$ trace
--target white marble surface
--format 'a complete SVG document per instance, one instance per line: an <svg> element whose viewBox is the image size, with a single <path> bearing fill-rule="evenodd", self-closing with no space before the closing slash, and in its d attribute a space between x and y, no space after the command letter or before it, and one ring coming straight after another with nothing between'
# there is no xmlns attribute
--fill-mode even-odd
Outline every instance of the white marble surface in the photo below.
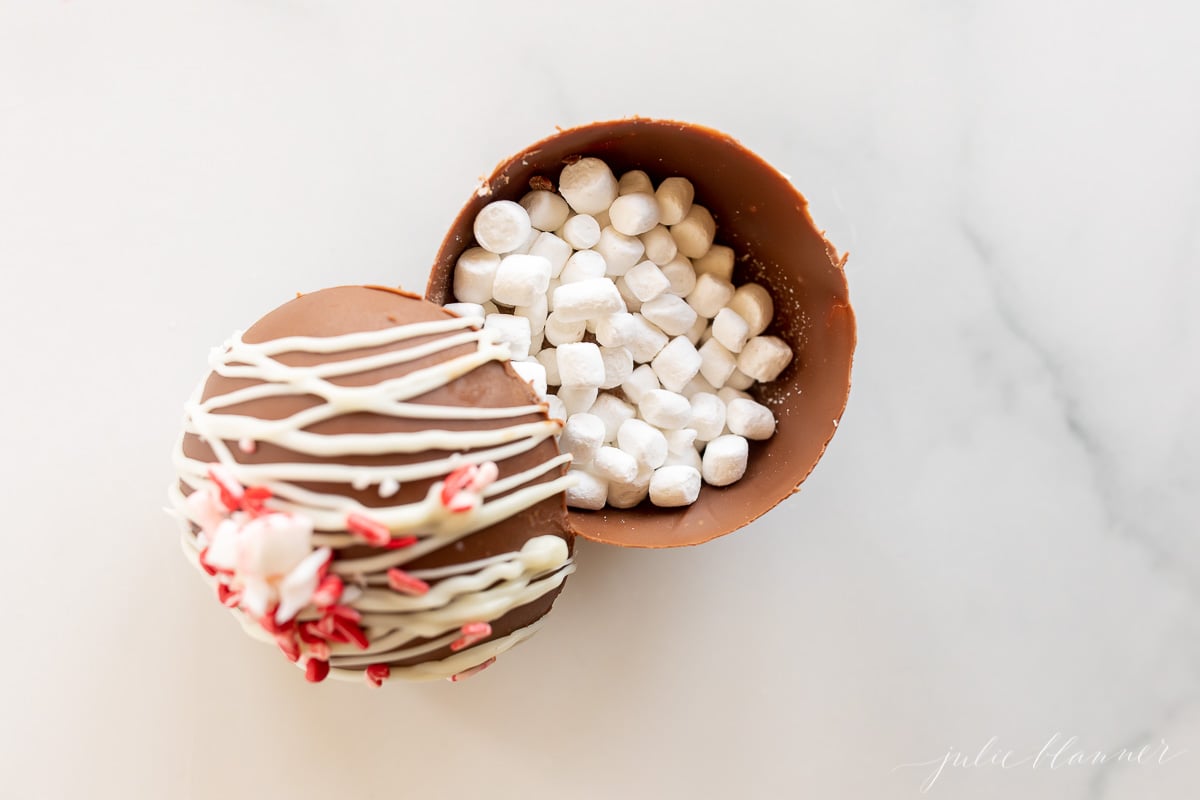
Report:
<svg viewBox="0 0 1200 800"><path fill-rule="evenodd" d="M919 798L924 778L952 747L973 766L945 768L926 796L986 800L1171 800L1193 796L1200 781L1200 272L1200 10L1188 2L798 2L667 2L432 4L250 0L183 3L0 2L0 329L5 339L0 472L8 547L1 590L7 651L0 661L0 771L10 797L250 797ZM839 435L802 493L744 533L701 548L656 554L580 546L579 568L544 631L466 685L311 688L272 651L243 637L184 562L162 505L181 402L203 370L206 348L296 292L343 282L401 283L416 289L453 213L493 162L559 126L631 114L685 118L728 130L793 176L833 241L846 250L861 336L852 397ZM1027 760L1057 735L1090 754L1165 743L1141 765L1076 765Z"/></svg>

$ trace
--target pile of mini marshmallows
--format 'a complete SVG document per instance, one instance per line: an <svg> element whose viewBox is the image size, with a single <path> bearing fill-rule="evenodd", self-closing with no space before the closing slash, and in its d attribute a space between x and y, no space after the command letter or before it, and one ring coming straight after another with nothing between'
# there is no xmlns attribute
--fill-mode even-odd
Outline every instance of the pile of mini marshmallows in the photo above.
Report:
<svg viewBox="0 0 1200 800"><path fill-rule="evenodd" d="M771 297L761 284L733 285L733 249L714 243L715 223L709 211L695 202L692 182L678 176L665 179L656 189L645 172L631 170L617 179L604 160L584 157L563 168L556 194L547 180L516 202L501 200L485 205L473 223L478 246L467 250L457 262L452 286L457 302L445 306L460 315L483 317L485 328L510 347L513 366L549 404L551 416L564 420L559 447L572 455L576 485L567 492L567 505L583 509L630 508L648 497L656 506L673 507L694 503L704 482L717 487L736 483L746 472L749 440L767 439L776 431L773 414L744 391L757 382L774 381L794 356L783 339L763 334L774 315Z"/></svg>

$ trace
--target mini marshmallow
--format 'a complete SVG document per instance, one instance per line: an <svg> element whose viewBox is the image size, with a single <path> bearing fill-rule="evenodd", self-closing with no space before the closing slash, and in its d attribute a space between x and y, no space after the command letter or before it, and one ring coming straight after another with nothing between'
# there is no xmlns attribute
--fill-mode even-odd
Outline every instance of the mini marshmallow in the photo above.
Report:
<svg viewBox="0 0 1200 800"><path fill-rule="evenodd" d="M624 484L610 483L608 502L609 506L620 509L631 508L645 500L648 494L649 484L654 471L648 468L641 468L632 483Z"/></svg>
<svg viewBox="0 0 1200 800"><path fill-rule="evenodd" d="M604 383L605 375L605 368L599 347L593 343L586 342L560 344L557 348L558 367L561 386L598 387Z"/></svg>
<svg viewBox="0 0 1200 800"><path fill-rule="evenodd" d="M559 180L559 192L573 210L580 214L594 214L607 210L618 195L618 182L611 170L605 162L596 158L583 158L563 168Z"/></svg>
<svg viewBox="0 0 1200 800"><path fill-rule="evenodd" d="M692 325L684 335L696 346L700 345L711 336L711 332L708 319L697 315Z"/></svg>
<svg viewBox="0 0 1200 800"><path fill-rule="evenodd" d="M534 243L541 232L531 227L528 235L523 242L508 252L507 254L528 254Z"/></svg>
<svg viewBox="0 0 1200 800"><path fill-rule="evenodd" d="M599 387L603 389L613 389L622 384L633 372L633 360L630 351L624 347L610 347L600 346L600 351L604 367L604 379Z"/></svg>
<svg viewBox="0 0 1200 800"><path fill-rule="evenodd" d="M536 296L531 304L514 308L515 315L529 318L532 336L536 338L539 334L543 333L548 314L547 307L547 296L543 292Z"/></svg>
<svg viewBox="0 0 1200 800"><path fill-rule="evenodd" d="M473 226L474 236L479 245L487 251L497 254L502 254L512 252L526 242L532 231L529 214L522 206L515 202L507 200L489 202L476 216Z"/></svg>
<svg viewBox="0 0 1200 800"><path fill-rule="evenodd" d="M519 376L529 383L539 398L545 398L548 392L547 377L545 369L538 361L509 361L510 365Z"/></svg>
<svg viewBox="0 0 1200 800"><path fill-rule="evenodd" d="M750 338L749 324L735 311L727 307L720 310L713 319L712 328L712 336L732 353L739 353Z"/></svg>
<svg viewBox="0 0 1200 800"><path fill-rule="evenodd" d="M689 423L692 413L692 405L687 398L680 394L661 389L646 392L638 404L638 410L645 421L661 429L670 430L682 428Z"/></svg>
<svg viewBox="0 0 1200 800"><path fill-rule="evenodd" d="M608 481L579 469L571 469L568 474L576 479L574 485L567 488L565 495L567 507L591 510L599 510L605 507L608 490Z"/></svg>
<svg viewBox="0 0 1200 800"><path fill-rule="evenodd" d="M653 300L665 292L670 287L670 282L654 262L646 260L629 269L623 277L626 284L634 295L643 303Z"/></svg>
<svg viewBox="0 0 1200 800"><path fill-rule="evenodd" d="M748 458L748 441L739 435L727 434L718 437L709 442L705 447L702 459L702 476L704 481L713 486L727 486L741 479L745 474Z"/></svg>
<svg viewBox="0 0 1200 800"><path fill-rule="evenodd" d="M637 478L639 467L637 460L631 455L616 447L608 446L601 446L592 460L590 470L595 476L607 479L610 483L627 484L632 484Z"/></svg>
<svg viewBox="0 0 1200 800"><path fill-rule="evenodd" d="M660 389L661 385L649 364L642 364L634 369L630 376L620 385L627 399L639 405L649 392Z"/></svg>
<svg viewBox="0 0 1200 800"><path fill-rule="evenodd" d="M557 352L555 348L547 348L536 353L535 358L545 371L545 375L548 386L559 386L562 382L558 371L557 356Z"/></svg>
<svg viewBox="0 0 1200 800"><path fill-rule="evenodd" d="M734 389L727 386L722 388L717 391L718 397L727 405L735 399L741 398L742 399L753 400L752 396L744 391Z"/></svg>
<svg viewBox="0 0 1200 800"><path fill-rule="evenodd" d="M620 312L602 317L595 321L594 335L600 345L606 347L620 347L628 345L637 334L638 327L631 314L627 312Z"/></svg>
<svg viewBox="0 0 1200 800"><path fill-rule="evenodd" d="M544 232L538 235L529 251L530 255L542 256L551 263L551 277L558 277L572 254L573 250L569 243L552 233Z"/></svg>
<svg viewBox="0 0 1200 800"><path fill-rule="evenodd" d="M707 273L698 275L695 287L686 297L687 302L701 316L711 319L723 308L728 305L735 292L734 286L729 282Z"/></svg>
<svg viewBox="0 0 1200 800"><path fill-rule="evenodd" d="M746 375L736 368L733 372L727 379L725 383L725 387L730 387L737 390L745 390L750 388L754 383L754 379Z"/></svg>
<svg viewBox="0 0 1200 800"><path fill-rule="evenodd" d="M605 228L610 226L610 221L607 209L606 210L591 215L596 221L598 226L601 231Z"/></svg>
<svg viewBox="0 0 1200 800"><path fill-rule="evenodd" d="M576 413L569 417L561 432L558 443L561 451L571 454L573 458L573 467L582 468L587 466L595 457L604 441L605 429L603 421L598 417L589 413Z"/></svg>
<svg viewBox="0 0 1200 800"><path fill-rule="evenodd" d="M607 267L607 274L612 277L619 277L641 260L644 253L644 246L638 238L621 233L612 226L602 228L599 240L593 249L604 257Z"/></svg>
<svg viewBox="0 0 1200 800"><path fill-rule="evenodd" d="M609 278L588 279L560 285L553 294L554 312L564 322L574 322L601 317L626 310L615 284Z"/></svg>
<svg viewBox="0 0 1200 800"><path fill-rule="evenodd" d="M657 326L665 333L671 336L681 336L688 333L697 319L697 313L689 304L682 299L672 294L662 294L642 304L641 314L648 320Z"/></svg>
<svg viewBox="0 0 1200 800"><path fill-rule="evenodd" d="M497 313L499 312L499 308L495 302L491 300L481 303L485 313L485 316L489 314Z"/></svg>
<svg viewBox="0 0 1200 800"><path fill-rule="evenodd" d="M748 341L738 358L737 368L747 375L762 383L774 381L793 359L792 349L780 337L770 336L756 336Z"/></svg>
<svg viewBox="0 0 1200 800"><path fill-rule="evenodd" d="M569 218L564 224L559 235L576 250L585 250L595 246L600 239L601 227L593 216L585 214L579 214Z"/></svg>
<svg viewBox="0 0 1200 800"><path fill-rule="evenodd" d="M528 193L520 200L520 205L527 211L532 227L541 231L554 231L561 227L566 221L570 212L567 202L555 192L543 190L535 190Z"/></svg>
<svg viewBox="0 0 1200 800"><path fill-rule="evenodd" d="M649 193L636 192L621 195L614 201L609 209L609 216L612 227L621 233L630 236L639 236L655 228L659 223L658 207L653 194Z"/></svg>
<svg viewBox="0 0 1200 800"><path fill-rule="evenodd" d="M704 256L712 245L715 232L715 222L711 214L705 207L694 204L680 222L670 226L671 235L675 240L679 253L689 258L696 259Z"/></svg>
<svg viewBox="0 0 1200 800"><path fill-rule="evenodd" d="M492 293L495 275L500 263L500 256L489 252L480 247L473 247L464 252L457 261L453 277L453 293L456 299L462 302L482 304L492 299Z"/></svg>
<svg viewBox="0 0 1200 800"><path fill-rule="evenodd" d="M531 332L528 318L507 314L498 313L486 315L484 329L491 332L496 342L508 345L511 359L516 360L528 358L531 345Z"/></svg>
<svg viewBox="0 0 1200 800"><path fill-rule="evenodd" d="M747 283L736 288L733 298L729 302L729 308L739 314L749 325L750 336L758 336L764 332L773 318L773 303L770 293L761 285L754 283Z"/></svg>
<svg viewBox="0 0 1200 800"><path fill-rule="evenodd" d="M650 362L668 343L669 337L656 326L639 313L632 314L636 328L635 337L625 345L630 349L635 361L640 364Z"/></svg>
<svg viewBox="0 0 1200 800"><path fill-rule="evenodd" d="M699 472L702 468L702 460L700 454L694 447L690 447L677 452L669 450L667 458L664 462L663 466L686 466L691 467Z"/></svg>
<svg viewBox="0 0 1200 800"><path fill-rule="evenodd" d="M649 484L649 494L652 504L661 507L678 507L690 505L696 501L701 487L701 472L694 467L683 465L673 465L660 467L654 473Z"/></svg>
<svg viewBox="0 0 1200 800"><path fill-rule="evenodd" d="M680 177L673 177L663 180L654 194L659 208L660 223L669 226L682 222L690 210L694 200L694 187L688 179Z"/></svg>
<svg viewBox="0 0 1200 800"><path fill-rule="evenodd" d="M690 397L691 428L694 429L696 441L703 443L713 440L722 434L726 423L727 411L726 405L718 395L706 392L698 392Z"/></svg>
<svg viewBox="0 0 1200 800"><path fill-rule="evenodd" d="M769 438L774 434L776 427L776 422L772 413L767 407L753 400L735 398L727 405L726 414L726 423L731 433L739 435L751 440L764 440Z"/></svg>
<svg viewBox="0 0 1200 800"><path fill-rule="evenodd" d="M727 246L714 244L705 255L696 259L693 263L694 268L697 274L710 274L725 281L732 281L735 257L733 249Z"/></svg>
<svg viewBox="0 0 1200 800"><path fill-rule="evenodd" d="M531 340L530 351L531 356L542 350L545 342L544 330L531 334Z"/></svg>
<svg viewBox="0 0 1200 800"><path fill-rule="evenodd" d="M568 417L575 414L586 412L593 406L598 397L599 391L597 387L577 386L561 386L557 392L557 396L562 402Z"/></svg>
<svg viewBox="0 0 1200 800"><path fill-rule="evenodd" d="M556 312L551 312L546 319L544 326L545 339L555 346L582 341L585 331L586 323L582 320L567 322Z"/></svg>
<svg viewBox="0 0 1200 800"><path fill-rule="evenodd" d="M619 293L628 311L633 312L641 311L642 301L635 295L626 282L624 276L617 278L615 282Z"/></svg>
<svg viewBox="0 0 1200 800"><path fill-rule="evenodd" d="M698 373L701 363L701 357L694 346L684 336L677 336L668 343L650 363L656 374L665 389L678 392Z"/></svg>
<svg viewBox="0 0 1200 800"><path fill-rule="evenodd" d="M668 453L667 440L661 431L641 419L631 418L621 424L617 432L617 442L620 449L635 458L639 466L655 469L663 465Z"/></svg>
<svg viewBox="0 0 1200 800"><path fill-rule="evenodd" d="M477 318L482 322L486 315L484 308L481 304L468 302L456 302L454 303L448 303L443 306L444 309L453 313L460 317L472 317Z"/></svg>
<svg viewBox="0 0 1200 800"><path fill-rule="evenodd" d="M696 376L684 386L680 393L685 397L689 399L698 392L706 392L714 395L718 390L711 384L701 374Z"/></svg>
<svg viewBox="0 0 1200 800"><path fill-rule="evenodd" d="M592 405L590 412L601 419L605 426L605 442L612 442L616 440L617 431L623 422L636 416L634 408L610 393L601 393Z"/></svg>
<svg viewBox="0 0 1200 800"><path fill-rule="evenodd" d="M562 283L568 283L591 279L604 278L607 267L604 258L597 252L590 250L581 250L570 256L566 262L559 277Z"/></svg>
<svg viewBox="0 0 1200 800"><path fill-rule="evenodd" d="M653 185L647 173L641 170L631 170L621 175L618 184L619 195L622 196L634 193L649 193L653 194L654 190Z"/></svg>
<svg viewBox="0 0 1200 800"><path fill-rule="evenodd" d="M723 386L736 367L736 357L718 341L714 338L703 343L698 351L701 358L700 373L707 382L718 389Z"/></svg>
<svg viewBox="0 0 1200 800"><path fill-rule="evenodd" d="M549 395L546 399L548 417L553 420L558 420L565 423L568 416L565 406L561 399L555 395Z"/></svg>
<svg viewBox="0 0 1200 800"><path fill-rule="evenodd" d="M493 288L493 296L498 303L510 306L530 306L539 294L544 296L550 279L551 267L549 260L541 256L522 254L512 254L504 257L497 268Z"/></svg>
<svg viewBox="0 0 1200 800"><path fill-rule="evenodd" d="M695 452L695 445L697 438L697 431L692 428L682 428L675 430L665 431L664 434L667 440L668 446L668 452L674 454L685 453L689 451Z"/></svg>
<svg viewBox="0 0 1200 800"><path fill-rule="evenodd" d="M548 284L546 293L547 301L547 308L549 312L553 312L553 292L562 282L556 278L551 278Z"/></svg>
<svg viewBox="0 0 1200 800"><path fill-rule="evenodd" d="M690 260L683 256L676 255L671 261L661 266L661 270L668 279L670 283L669 291L673 294L683 297L691 293L695 287L696 275Z"/></svg>
<svg viewBox="0 0 1200 800"><path fill-rule="evenodd" d="M662 266L672 262L677 256L677 247L667 228L660 224L638 237L643 244L645 251L645 257L657 265Z"/></svg>

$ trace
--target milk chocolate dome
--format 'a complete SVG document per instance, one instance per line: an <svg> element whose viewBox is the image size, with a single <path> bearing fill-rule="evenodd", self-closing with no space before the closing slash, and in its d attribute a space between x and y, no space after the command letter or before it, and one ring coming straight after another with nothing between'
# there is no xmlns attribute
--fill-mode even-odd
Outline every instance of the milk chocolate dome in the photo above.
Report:
<svg viewBox="0 0 1200 800"><path fill-rule="evenodd" d="M536 630L574 566L563 497L565 463L552 438L558 429L528 387L506 364L506 352L478 332L477 326L413 295L385 288L348 286L304 294L277 309L212 354L212 373L192 400L175 461L180 480L171 493L183 526L183 548L211 577L219 597L254 635L274 642L315 681L328 675L379 683L388 677L424 679L470 675Z"/></svg>

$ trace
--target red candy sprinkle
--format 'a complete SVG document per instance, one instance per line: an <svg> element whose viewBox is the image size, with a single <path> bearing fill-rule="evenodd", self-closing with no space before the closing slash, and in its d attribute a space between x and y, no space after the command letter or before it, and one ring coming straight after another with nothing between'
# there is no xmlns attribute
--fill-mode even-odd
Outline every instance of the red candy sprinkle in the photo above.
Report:
<svg viewBox="0 0 1200 800"><path fill-rule="evenodd" d="M277 644L283 652L289 661L296 662L300 656L300 651L299 644L293 632L276 634L275 640Z"/></svg>
<svg viewBox="0 0 1200 800"><path fill-rule="evenodd" d="M377 663L370 665L366 668L365 675L367 682L376 687L380 687L384 681L390 676L390 667L386 664Z"/></svg>
<svg viewBox="0 0 1200 800"><path fill-rule="evenodd" d="M388 543L383 546L387 549L401 549L411 546L417 542L418 538L414 536L392 538Z"/></svg>
<svg viewBox="0 0 1200 800"><path fill-rule="evenodd" d="M233 590L226 584L217 582L217 596L222 605L231 608L237 607L240 603L241 593Z"/></svg>
<svg viewBox="0 0 1200 800"><path fill-rule="evenodd" d="M450 644L450 649L455 652L461 650L486 638L492 634L492 629L489 623L485 622L471 622L463 625L460 630L462 635Z"/></svg>
<svg viewBox="0 0 1200 800"><path fill-rule="evenodd" d="M330 648L327 642L320 641L309 644L309 653L311 657L324 661L328 661L330 657Z"/></svg>
<svg viewBox="0 0 1200 800"><path fill-rule="evenodd" d="M323 681L328 675L330 668L328 661L310 658L307 662L305 671L307 680L314 683Z"/></svg>
<svg viewBox="0 0 1200 800"><path fill-rule="evenodd" d="M272 497L272 493L269 488L262 486L254 486L245 488L242 494L241 503L242 508L251 514L255 516L262 514L265 509L265 503Z"/></svg>
<svg viewBox="0 0 1200 800"><path fill-rule="evenodd" d="M448 680L452 682L458 682L471 677L481 672L491 666L496 661L496 657L493 656L477 666L463 671L449 677Z"/></svg>
<svg viewBox="0 0 1200 800"><path fill-rule="evenodd" d="M217 569L209 564L206 559L207 547L199 552L199 563L201 567L208 575L213 576L217 575Z"/></svg>
<svg viewBox="0 0 1200 800"><path fill-rule="evenodd" d="M340 598L345 588L342 579L336 575L327 575L320 582L312 597L312 603L319 608L326 608L335 604Z"/></svg>
<svg viewBox="0 0 1200 800"><path fill-rule="evenodd" d="M387 573L389 586L396 592L412 596L420 596L428 593L430 587L426 582L409 574L398 568L390 568Z"/></svg>
<svg viewBox="0 0 1200 800"><path fill-rule="evenodd" d="M361 538L369 544L380 547L386 547L392 540L391 533L385 525L364 515L353 513L347 516L347 529L353 534Z"/></svg>
<svg viewBox="0 0 1200 800"><path fill-rule="evenodd" d="M208 470L208 477L218 488L221 502L230 512L241 509L242 496L244 492L243 487L222 468L218 465L213 465Z"/></svg>

